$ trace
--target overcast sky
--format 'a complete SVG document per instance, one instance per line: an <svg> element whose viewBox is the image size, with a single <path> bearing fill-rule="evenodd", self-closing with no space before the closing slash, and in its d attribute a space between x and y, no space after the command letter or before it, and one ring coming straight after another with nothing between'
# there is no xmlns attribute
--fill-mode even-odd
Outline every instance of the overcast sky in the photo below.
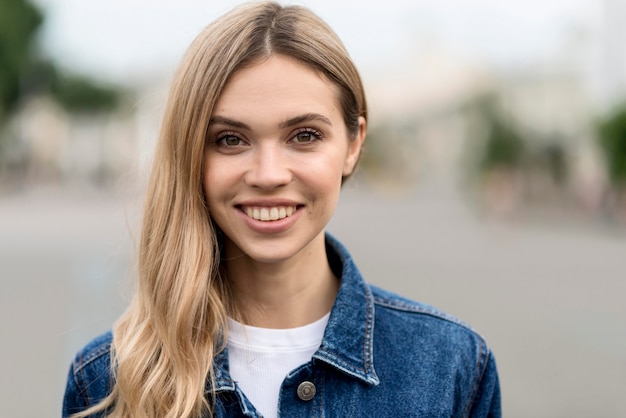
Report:
<svg viewBox="0 0 626 418"><path fill-rule="evenodd" d="M419 54L420 46L428 39L477 60L499 65L513 65L549 50L562 40L563 33L598 14L601 0L309 0L287 2L308 6L328 22L342 38L363 73L383 71L386 66L402 65L407 56ZM193 38L206 24L242 1L228 0L34 0L46 13L46 21L41 35L44 49L63 65L107 79L122 80L170 73Z"/></svg>

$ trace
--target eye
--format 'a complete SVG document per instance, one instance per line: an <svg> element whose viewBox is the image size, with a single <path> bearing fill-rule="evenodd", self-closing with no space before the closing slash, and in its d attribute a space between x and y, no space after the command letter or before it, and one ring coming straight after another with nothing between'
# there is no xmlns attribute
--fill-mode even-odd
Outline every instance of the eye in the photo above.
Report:
<svg viewBox="0 0 626 418"><path fill-rule="evenodd" d="M245 142L238 136L231 133L224 133L217 136L215 141L217 145L228 147L235 147L245 145Z"/></svg>
<svg viewBox="0 0 626 418"><path fill-rule="evenodd" d="M322 138L322 134L318 131L313 129L305 128L295 133L291 141L300 144L304 144L311 143Z"/></svg>

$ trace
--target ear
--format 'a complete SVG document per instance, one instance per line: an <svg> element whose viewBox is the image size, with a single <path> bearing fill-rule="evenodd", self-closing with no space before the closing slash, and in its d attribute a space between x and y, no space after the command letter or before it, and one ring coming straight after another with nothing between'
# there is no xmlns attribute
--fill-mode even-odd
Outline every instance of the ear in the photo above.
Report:
<svg viewBox="0 0 626 418"><path fill-rule="evenodd" d="M343 171L342 176L349 176L353 172L356 165L359 159L363 143L365 139L366 135L367 127L367 123L364 117L359 117L359 122L358 133L354 139L349 140L348 149L344 163Z"/></svg>

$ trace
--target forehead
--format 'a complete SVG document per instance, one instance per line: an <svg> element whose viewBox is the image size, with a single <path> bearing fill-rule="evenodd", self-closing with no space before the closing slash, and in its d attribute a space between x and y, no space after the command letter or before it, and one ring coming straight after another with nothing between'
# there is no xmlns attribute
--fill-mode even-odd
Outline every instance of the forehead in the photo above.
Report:
<svg viewBox="0 0 626 418"><path fill-rule="evenodd" d="M266 59L261 60L238 70L228 80L214 108L214 115L229 114L250 114L250 112L285 111L292 109L299 112L306 111L324 111L328 113L340 113L339 98L339 88L320 71L309 66L295 59L281 55L273 55Z"/></svg>

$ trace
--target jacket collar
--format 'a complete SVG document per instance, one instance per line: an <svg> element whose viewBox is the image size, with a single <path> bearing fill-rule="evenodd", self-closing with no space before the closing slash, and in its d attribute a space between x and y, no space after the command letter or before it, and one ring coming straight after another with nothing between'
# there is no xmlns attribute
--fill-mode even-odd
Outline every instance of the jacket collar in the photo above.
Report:
<svg viewBox="0 0 626 418"><path fill-rule="evenodd" d="M336 275L341 277L340 287L320 346L313 356L314 361L321 361L346 374L371 385L379 385L379 380L374 370L373 353L374 304L370 288L364 281L358 269L345 247L328 233L326 239L327 254L332 268ZM235 385L228 371L228 353L226 348L215 356L214 368L216 383L216 391L235 391Z"/></svg>
<svg viewBox="0 0 626 418"><path fill-rule="evenodd" d="M332 267L336 274L341 277L340 287L320 347L313 357L332 366L340 371L372 385L378 385L379 381L374 369L373 354L374 304L370 288L364 281L353 260L345 248L333 237L327 234L326 239L327 254Z"/></svg>

